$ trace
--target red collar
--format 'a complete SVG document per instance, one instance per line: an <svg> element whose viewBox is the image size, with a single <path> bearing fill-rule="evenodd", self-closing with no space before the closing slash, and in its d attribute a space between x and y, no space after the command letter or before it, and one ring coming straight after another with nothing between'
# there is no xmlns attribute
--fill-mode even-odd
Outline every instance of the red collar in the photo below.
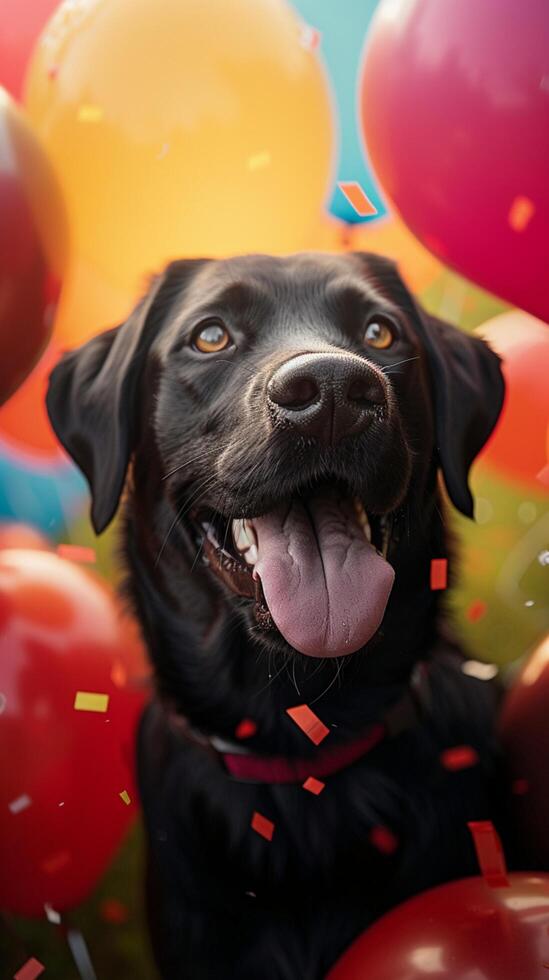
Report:
<svg viewBox="0 0 549 980"><path fill-rule="evenodd" d="M323 744L310 756L298 758L254 754L241 744L223 742L215 736L209 737L191 728L187 720L172 710L168 714L171 730L210 752L224 768L231 778L238 781L276 784L287 783L302 783L309 777L321 778L329 776L348 767L371 751L385 739L394 737L417 726L422 720L429 703L428 667L424 661L415 666L409 686L403 695L387 709L382 719L372 724L350 741L332 746Z"/></svg>

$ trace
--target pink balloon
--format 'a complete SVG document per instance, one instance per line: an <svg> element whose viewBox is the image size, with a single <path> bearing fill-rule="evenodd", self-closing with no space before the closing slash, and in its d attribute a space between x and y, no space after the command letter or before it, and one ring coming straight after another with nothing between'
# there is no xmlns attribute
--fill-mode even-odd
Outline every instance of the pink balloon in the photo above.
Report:
<svg viewBox="0 0 549 980"><path fill-rule="evenodd" d="M361 113L366 146L381 184L412 231L439 258L486 289L545 320L549 320L549 4L542 0L386 0L379 6L368 37L361 83Z"/></svg>
<svg viewBox="0 0 549 980"><path fill-rule="evenodd" d="M21 99L26 68L34 43L50 15L58 5L59 0L0 0L0 83L16 98Z"/></svg>

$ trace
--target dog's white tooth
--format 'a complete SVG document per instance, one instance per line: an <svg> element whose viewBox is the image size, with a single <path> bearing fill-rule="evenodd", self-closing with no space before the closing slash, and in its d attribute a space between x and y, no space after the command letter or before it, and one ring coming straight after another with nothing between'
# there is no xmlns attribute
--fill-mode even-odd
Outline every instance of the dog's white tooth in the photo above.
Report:
<svg viewBox="0 0 549 980"><path fill-rule="evenodd" d="M233 540L238 551L242 552L246 552L251 543L245 528L245 522L241 519L237 519L233 521Z"/></svg>
<svg viewBox="0 0 549 980"><path fill-rule="evenodd" d="M246 562L251 565L256 565L258 558L258 553L257 548L255 544L251 544L245 553L244 557Z"/></svg>

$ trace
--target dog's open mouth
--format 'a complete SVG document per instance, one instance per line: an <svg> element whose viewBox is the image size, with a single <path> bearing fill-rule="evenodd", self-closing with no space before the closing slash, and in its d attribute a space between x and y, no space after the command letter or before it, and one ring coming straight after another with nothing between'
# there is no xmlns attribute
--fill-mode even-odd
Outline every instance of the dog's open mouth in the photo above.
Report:
<svg viewBox="0 0 549 980"><path fill-rule="evenodd" d="M304 654L316 657L333 657L352 653L364 646L379 629L394 581L394 572L387 560L388 530L383 518L368 517L361 503L337 487L323 485L308 495L295 495L259 517L232 520L230 526L219 514L202 512L195 517L204 537L204 551L209 564L237 594L255 598L264 625L270 625L269 617L290 646Z"/></svg>

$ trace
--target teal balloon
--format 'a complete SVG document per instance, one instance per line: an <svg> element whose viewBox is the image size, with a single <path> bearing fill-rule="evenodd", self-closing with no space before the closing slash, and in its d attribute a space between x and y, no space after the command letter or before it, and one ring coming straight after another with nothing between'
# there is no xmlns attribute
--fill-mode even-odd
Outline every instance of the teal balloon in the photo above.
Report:
<svg viewBox="0 0 549 980"><path fill-rule="evenodd" d="M358 223L374 219L387 213L387 208L373 174L370 163L361 145L359 118L359 86L362 54L367 33L379 0L293 0L293 7L305 23L321 33L319 52L328 72L337 106L337 118L339 125L339 154L336 181L357 181L379 213L366 218L360 217L337 186L334 187L329 208L332 214L348 223Z"/></svg>
<svg viewBox="0 0 549 980"><path fill-rule="evenodd" d="M85 480L76 468L67 461L53 464L31 464L9 452L2 446L0 450L0 520L12 520L33 525L52 537L66 533L76 515L82 513L89 500L89 494Z"/></svg>

